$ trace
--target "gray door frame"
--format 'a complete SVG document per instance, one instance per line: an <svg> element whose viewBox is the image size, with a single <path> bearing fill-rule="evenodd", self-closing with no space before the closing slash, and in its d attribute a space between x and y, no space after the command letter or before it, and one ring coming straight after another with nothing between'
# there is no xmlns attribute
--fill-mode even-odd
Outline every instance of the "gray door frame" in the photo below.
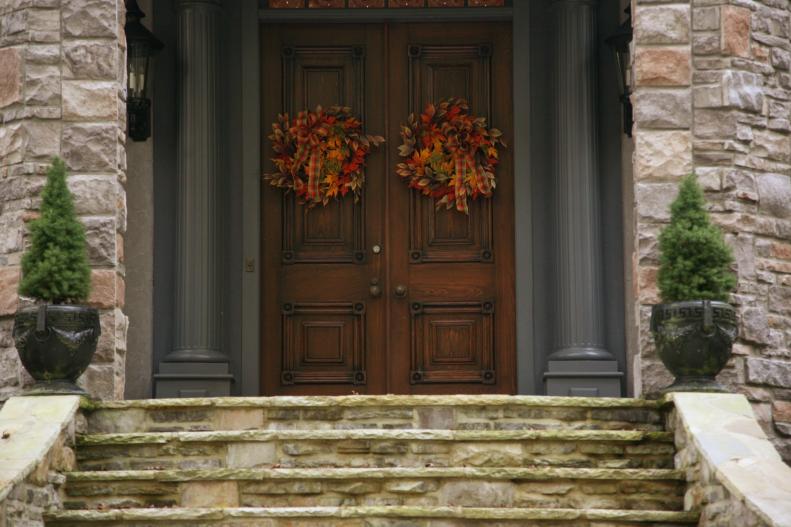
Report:
<svg viewBox="0 0 791 527"><path fill-rule="evenodd" d="M242 247L245 269L242 274L241 301L241 395L259 395L261 324L260 301L260 270L261 184L260 57L259 27L261 22L357 22L441 22L511 20L513 24L513 86L514 136L509 143L513 149L515 186L516 324L518 394L536 394L535 372L544 367L536 353L533 338L533 248L531 186L529 155L530 136L529 11L531 2L515 1L512 8L449 9L281 10L259 9L257 0L242 0L242 87Z"/></svg>

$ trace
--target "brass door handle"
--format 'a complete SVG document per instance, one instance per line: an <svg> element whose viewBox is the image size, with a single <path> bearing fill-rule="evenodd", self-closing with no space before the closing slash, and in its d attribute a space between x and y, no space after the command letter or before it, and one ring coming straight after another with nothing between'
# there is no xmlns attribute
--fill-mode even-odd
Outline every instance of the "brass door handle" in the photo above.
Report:
<svg viewBox="0 0 791 527"><path fill-rule="evenodd" d="M395 287L395 295L398 297L405 297L407 292L407 287L403 285L400 284Z"/></svg>

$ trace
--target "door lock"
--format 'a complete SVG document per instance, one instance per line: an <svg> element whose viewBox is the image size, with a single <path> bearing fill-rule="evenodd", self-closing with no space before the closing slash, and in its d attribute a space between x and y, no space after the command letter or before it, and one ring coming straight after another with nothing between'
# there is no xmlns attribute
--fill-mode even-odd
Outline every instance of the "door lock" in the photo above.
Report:
<svg viewBox="0 0 791 527"><path fill-rule="evenodd" d="M376 298L380 297L382 293L382 290L379 284L378 278L371 278L370 283L369 292L371 297Z"/></svg>
<svg viewBox="0 0 791 527"><path fill-rule="evenodd" d="M382 252L382 249L380 245L376 244L377 245L373 245L372 250L373 253L378 255L379 254Z"/></svg>

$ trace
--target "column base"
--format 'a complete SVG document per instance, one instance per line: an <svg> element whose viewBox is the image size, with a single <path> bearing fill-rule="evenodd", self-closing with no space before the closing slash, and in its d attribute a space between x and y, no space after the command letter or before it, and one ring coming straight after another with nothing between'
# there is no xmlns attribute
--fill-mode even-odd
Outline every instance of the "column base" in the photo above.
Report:
<svg viewBox="0 0 791 527"><path fill-rule="evenodd" d="M159 362L159 373L154 375L155 389L155 398L213 397L229 396L231 392L231 386L234 381L233 375L229 371L229 364L217 362Z"/></svg>
<svg viewBox="0 0 791 527"><path fill-rule="evenodd" d="M624 374L618 370L618 361L588 360L549 360L547 370L543 376L546 387L546 394L550 396L606 397L622 397L621 382Z"/></svg>

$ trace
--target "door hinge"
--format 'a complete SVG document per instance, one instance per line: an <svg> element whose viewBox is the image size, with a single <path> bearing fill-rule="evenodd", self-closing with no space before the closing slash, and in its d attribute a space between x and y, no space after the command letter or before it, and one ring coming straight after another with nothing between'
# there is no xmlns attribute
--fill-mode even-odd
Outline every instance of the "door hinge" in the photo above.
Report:
<svg viewBox="0 0 791 527"><path fill-rule="evenodd" d="M255 259L250 257L246 258L245 259L244 264L244 268L245 272L255 272Z"/></svg>

